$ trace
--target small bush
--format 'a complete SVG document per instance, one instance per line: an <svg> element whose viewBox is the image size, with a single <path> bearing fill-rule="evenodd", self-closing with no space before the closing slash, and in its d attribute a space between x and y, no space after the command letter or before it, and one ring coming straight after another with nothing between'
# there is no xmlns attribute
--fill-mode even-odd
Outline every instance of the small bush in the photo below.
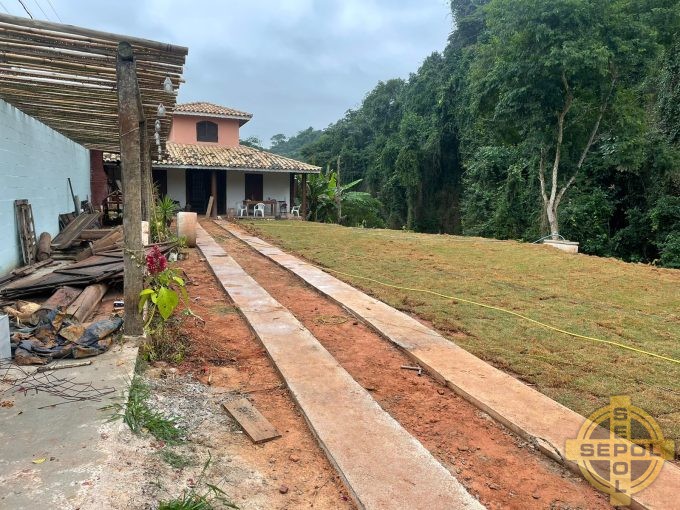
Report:
<svg viewBox="0 0 680 510"><path fill-rule="evenodd" d="M179 318L174 317L164 322L160 322L153 330L147 330L147 338L141 348L141 354L143 359L148 362L163 361L178 364L184 360L188 345L188 341L185 335L181 333L180 328L181 322Z"/></svg>
<svg viewBox="0 0 680 510"><path fill-rule="evenodd" d="M680 269L680 233L670 233L662 244L660 248L661 255L660 260L661 264L666 267Z"/></svg>
<svg viewBox="0 0 680 510"><path fill-rule="evenodd" d="M110 420L122 419L134 434L140 434L145 429L157 439L170 444L183 442L185 431L179 427L174 419L166 417L161 413L150 408L148 401L150 394L150 389L139 376L134 376L130 385L126 404L116 403L104 408L115 411Z"/></svg>
<svg viewBox="0 0 680 510"><path fill-rule="evenodd" d="M381 216L382 205L380 201L369 194L365 192L348 192L343 196L342 205L343 223L349 226L362 226L368 228L384 228L385 223Z"/></svg>

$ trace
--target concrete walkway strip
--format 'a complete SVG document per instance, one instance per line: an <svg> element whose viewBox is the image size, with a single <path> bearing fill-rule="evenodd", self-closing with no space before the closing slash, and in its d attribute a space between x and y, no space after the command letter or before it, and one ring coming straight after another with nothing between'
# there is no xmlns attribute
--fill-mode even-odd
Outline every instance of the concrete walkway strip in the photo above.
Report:
<svg viewBox="0 0 680 510"><path fill-rule="evenodd" d="M413 318L339 280L318 268L224 221L215 221L224 229L260 253L291 272L374 328L380 335L400 347L433 376L516 433L532 442L544 453L574 470L579 470L575 463L566 459L566 440L576 439L585 418L483 361ZM680 468L666 461L656 480L642 491L632 495L632 505L638 508L653 509L677 508L677 489L680 485ZM611 440L631 446L628 442L615 438Z"/></svg>
<svg viewBox="0 0 680 510"><path fill-rule="evenodd" d="M198 227L197 244L220 283L239 308L269 354L326 454L344 480L360 509L391 509L430 510L479 509L484 508L424 447L375 402L373 398L348 374L318 341L289 311L273 298L228 255L204 229Z"/></svg>

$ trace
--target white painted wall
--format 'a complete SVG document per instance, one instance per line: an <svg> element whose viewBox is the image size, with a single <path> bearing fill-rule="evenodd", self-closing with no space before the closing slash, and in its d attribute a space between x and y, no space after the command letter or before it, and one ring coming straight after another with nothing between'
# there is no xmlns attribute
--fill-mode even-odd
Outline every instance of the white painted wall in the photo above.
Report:
<svg viewBox="0 0 680 510"><path fill-rule="evenodd" d="M179 202L182 209L186 206L186 184L185 169L180 169L170 168L166 170L167 174L167 195L171 198Z"/></svg>
<svg viewBox="0 0 680 510"><path fill-rule="evenodd" d="M264 173L263 182L263 198L266 199L270 198L274 200L283 200L290 205L290 178L288 173Z"/></svg>
<svg viewBox="0 0 680 510"><path fill-rule="evenodd" d="M241 204L245 197L245 173L241 171L227 171L227 209L232 208L236 209Z"/></svg>
<svg viewBox="0 0 680 510"><path fill-rule="evenodd" d="M290 205L290 180L289 173L258 172L230 171L227 171L227 208L236 208L241 204L245 197L245 173L263 173L263 199L267 199L284 200Z"/></svg>
<svg viewBox="0 0 680 510"><path fill-rule="evenodd" d="M46 231L54 237L58 232L58 214L72 212L74 208L67 181L70 176L75 194L82 200L90 199L90 156L88 150L0 99L0 237L0 275L21 264L21 253L14 211L14 200L27 198L32 206L37 236Z"/></svg>
<svg viewBox="0 0 680 510"><path fill-rule="evenodd" d="M267 173L263 172L263 199L270 197L277 200L284 200L290 205L290 198L289 173ZM236 209L241 204L245 197L245 171L227 171L226 186L227 209L233 208ZM186 205L186 183L185 174L186 170L169 168L167 170L167 194L173 199L179 201L182 208ZM255 171L246 173L259 173Z"/></svg>

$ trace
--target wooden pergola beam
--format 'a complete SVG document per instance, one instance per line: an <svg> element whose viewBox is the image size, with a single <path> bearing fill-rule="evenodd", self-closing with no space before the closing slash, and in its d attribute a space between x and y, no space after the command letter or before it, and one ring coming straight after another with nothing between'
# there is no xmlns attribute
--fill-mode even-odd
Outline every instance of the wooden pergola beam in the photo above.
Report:
<svg viewBox="0 0 680 510"><path fill-rule="evenodd" d="M113 40L125 41L132 46L137 45L165 53L183 56L189 51L185 47L162 43L156 41L110 33L70 25L66 25L45 21L30 19L7 15L1 15L0 22L10 21L12 25L17 25L25 27L27 32L47 35L50 33L63 34L66 27L68 34L74 38L79 38L83 41L93 44L98 42L109 43Z"/></svg>

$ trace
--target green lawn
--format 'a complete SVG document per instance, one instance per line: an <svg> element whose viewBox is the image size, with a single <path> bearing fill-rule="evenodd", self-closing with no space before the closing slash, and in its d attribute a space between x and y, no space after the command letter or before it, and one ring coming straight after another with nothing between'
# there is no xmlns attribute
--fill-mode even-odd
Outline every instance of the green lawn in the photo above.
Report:
<svg viewBox="0 0 680 510"><path fill-rule="evenodd" d="M582 255L568 255L550 247L487 239L341 227L311 223L280 221L251 221L240 223L263 237L322 266L395 284L426 289L508 309L572 332L614 341L680 360L680 270L671 270ZM443 334L477 356L514 375L570 408L584 415L607 403L611 395L627 394L638 405L655 417L668 437L680 442L680 365L626 350L558 333L501 312L426 294L403 291L348 277L340 276L346 281L395 307L415 314L431 322Z"/></svg>

